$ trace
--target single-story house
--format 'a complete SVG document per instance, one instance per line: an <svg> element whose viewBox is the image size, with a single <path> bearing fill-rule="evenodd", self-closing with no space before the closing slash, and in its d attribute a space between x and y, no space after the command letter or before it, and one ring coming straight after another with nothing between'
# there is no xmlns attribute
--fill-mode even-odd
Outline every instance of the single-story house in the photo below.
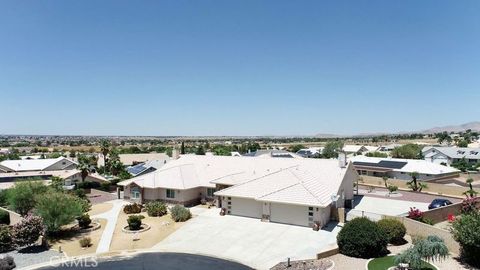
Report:
<svg viewBox="0 0 480 270"><path fill-rule="evenodd" d="M309 148L301 149L295 153L298 155L305 158L315 158L320 157L324 148L325 147L311 147Z"/></svg>
<svg viewBox="0 0 480 270"><path fill-rule="evenodd" d="M152 172L160 168L167 163L167 160L151 160L146 162L127 167L127 172L131 174L131 175L135 177L138 176L148 173Z"/></svg>
<svg viewBox="0 0 480 270"><path fill-rule="evenodd" d="M155 160L165 163L169 161L171 159L170 158L167 154L163 153L143 153L139 154L119 154L119 159L122 164L126 167ZM105 160L103 154L99 154L97 160L97 165L98 167L106 165L105 164Z"/></svg>
<svg viewBox="0 0 480 270"><path fill-rule="evenodd" d="M171 161L156 171L123 181L117 185L124 186L124 199L142 203L151 200L159 200L187 205L197 204L201 199L216 200L217 205L225 209L227 214L257 218L268 221L306 226L312 226L315 222L322 226L329 222L332 209L350 204L353 197L353 183L357 178L357 174L351 163L340 164L339 160L329 159L276 158L183 155L179 159Z"/></svg>
<svg viewBox="0 0 480 270"><path fill-rule="evenodd" d="M252 152L247 153L242 156L248 157L267 158L302 158L302 157L294 153L285 150L267 149L262 149L264 150L259 150Z"/></svg>
<svg viewBox="0 0 480 270"><path fill-rule="evenodd" d="M11 172L21 172L44 171L69 170L77 168L77 163L71 160L64 157L60 157L55 159L36 159L14 160L5 160L0 163L0 172L6 173Z"/></svg>
<svg viewBox="0 0 480 270"><path fill-rule="evenodd" d="M360 155L369 152L373 152L378 151L379 147L375 146L361 145L343 145L345 146L341 149L348 155Z"/></svg>
<svg viewBox="0 0 480 270"><path fill-rule="evenodd" d="M409 173L418 172L418 180L436 180L453 178L459 176L459 170L454 168L441 165L422 160L407 159L387 158L369 157L358 155L360 156L351 157L350 159L353 163L355 169L359 175L364 175L380 177L386 176L390 178L397 179L410 180L412 179Z"/></svg>
<svg viewBox="0 0 480 270"><path fill-rule="evenodd" d="M480 162L480 148L473 148L451 147L425 147L421 150L425 160L433 163L451 166L452 163L462 160L460 159L464 159L471 164L475 164Z"/></svg>

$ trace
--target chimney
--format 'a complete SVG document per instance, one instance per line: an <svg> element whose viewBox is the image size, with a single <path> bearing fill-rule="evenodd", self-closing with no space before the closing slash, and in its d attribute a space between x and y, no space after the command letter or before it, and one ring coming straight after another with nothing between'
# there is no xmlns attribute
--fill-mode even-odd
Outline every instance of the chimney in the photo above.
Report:
<svg viewBox="0 0 480 270"><path fill-rule="evenodd" d="M174 160L179 158L179 151L175 148L173 148L172 151L172 159L174 159Z"/></svg>
<svg viewBox="0 0 480 270"><path fill-rule="evenodd" d="M339 167L341 168L345 168L347 164L347 156L345 152L343 151L339 151L338 153L338 157Z"/></svg>

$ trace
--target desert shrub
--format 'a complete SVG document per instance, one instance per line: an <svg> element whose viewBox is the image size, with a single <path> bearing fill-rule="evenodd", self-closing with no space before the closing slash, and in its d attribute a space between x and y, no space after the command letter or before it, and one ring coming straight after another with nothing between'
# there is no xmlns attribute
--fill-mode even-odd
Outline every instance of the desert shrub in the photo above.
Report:
<svg viewBox="0 0 480 270"><path fill-rule="evenodd" d="M125 205L123 209L124 213L129 214L137 214L141 212L142 208L142 206L140 204L135 203L131 204Z"/></svg>
<svg viewBox="0 0 480 270"><path fill-rule="evenodd" d="M10 270L15 268L16 266L15 262L14 261L13 257L7 255L7 256L4 257L0 259L0 270Z"/></svg>
<svg viewBox="0 0 480 270"><path fill-rule="evenodd" d="M478 198L476 197L466 197L462 202L461 214L468 214L470 213L478 210L476 205L478 201Z"/></svg>
<svg viewBox="0 0 480 270"><path fill-rule="evenodd" d="M9 212L2 209L0 209L0 224L4 224L9 225L10 223L10 216Z"/></svg>
<svg viewBox="0 0 480 270"><path fill-rule="evenodd" d="M77 218L78 223L79 227L84 229L88 228L91 223L92 222L90 217L88 213L87 215L86 213L78 217Z"/></svg>
<svg viewBox="0 0 480 270"><path fill-rule="evenodd" d="M43 221L41 217L29 215L21 221L13 226L12 235L14 242L15 246L21 247L28 246L34 244L43 233L45 229L43 223Z"/></svg>
<svg viewBox="0 0 480 270"><path fill-rule="evenodd" d="M90 237L84 237L79 240L80 247L81 246L83 248L90 247L92 243L92 241Z"/></svg>
<svg viewBox="0 0 480 270"><path fill-rule="evenodd" d="M389 243L398 244L396 243L400 243L405 240L403 239L406 233L406 229L404 225L399 221L395 219L390 219L386 218L388 219L382 219L377 223L380 229L384 231L388 238Z"/></svg>
<svg viewBox="0 0 480 270"><path fill-rule="evenodd" d="M388 236L385 233L376 223L364 217L360 218L356 218L345 224L337 236L337 243L339 247L340 253L349 256L363 258L369 258L382 256L387 253Z"/></svg>
<svg viewBox="0 0 480 270"><path fill-rule="evenodd" d="M0 190L0 206L7 206L8 204L9 189L4 189Z"/></svg>
<svg viewBox="0 0 480 270"><path fill-rule="evenodd" d="M32 182L20 182L16 183L14 187L9 191L8 196L8 201L13 210L23 216L27 215L36 205L35 197L46 192L48 187L43 184L44 183L31 181Z"/></svg>
<svg viewBox="0 0 480 270"><path fill-rule="evenodd" d="M395 257L395 264L404 263L408 263L410 267L414 270L420 270L424 266L423 260L430 261L439 261L446 258L448 256L449 252L443 240L437 236L429 236L426 238L415 241L413 246L406 250L401 253Z"/></svg>
<svg viewBox="0 0 480 270"><path fill-rule="evenodd" d="M461 248L461 255L464 260L470 264L479 268L480 264L480 256L477 255L480 254L480 214L477 212L472 212L469 214L465 214L455 220L452 224L452 233L456 241L460 244Z"/></svg>
<svg viewBox="0 0 480 270"><path fill-rule="evenodd" d="M189 209L181 205L174 205L176 206L172 207L171 212L172 219L176 222L182 222L186 221L191 218L191 213Z"/></svg>
<svg viewBox="0 0 480 270"><path fill-rule="evenodd" d="M136 230L140 230L142 222L142 219L146 218L142 215L132 215L128 217L127 221L129 228L129 230L135 231Z"/></svg>
<svg viewBox="0 0 480 270"><path fill-rule="evenodd" d="M42 195L37 198L37 205L35 211L43 220L45 226L48 233L51 234L57 233L60 230L61 226L68 224L74 221L78 216L82 215L83 211L82 205L77 197L65 193L57 192L52 192L47 194Z"/></svg>
<svg viewBox="0 0 480 270"><path fill-rule="evenodd" d="M388 185L388 187L389 193L393 193L397 191L398 189L398 187L394 185Z"/></svg>
<svg viewBox="0 0 480 270"><path fill-rule="evenodd" d="M165 203L158 201L154 201L146 204L145 209L146 207L146 211L149 216L162 216L166 214L167 214L167 207Z"/></svg>
<svg viewBox="0 0 480 270"><path fill-rule="evenodd" d="M11 229L9 226L5 225L0 225L0 253L2 253L14 249L14 245L13 240Z"/></svg>
<svg viewBox="0 0 480 270"><path fill-rule="evenodd" d="M84 181L86 182L81 182L77 184L77 188L82 189L96 189L101 187L100 183L92 181Z"/></svg>
<svg viewBox="0 0 480 270"><path fill-rule="evenodd" d="M110 182L106 181L107 182L102 182L100 185L100 189L104 191L109 191L110 189L110 184L111 186Z"/></svg>

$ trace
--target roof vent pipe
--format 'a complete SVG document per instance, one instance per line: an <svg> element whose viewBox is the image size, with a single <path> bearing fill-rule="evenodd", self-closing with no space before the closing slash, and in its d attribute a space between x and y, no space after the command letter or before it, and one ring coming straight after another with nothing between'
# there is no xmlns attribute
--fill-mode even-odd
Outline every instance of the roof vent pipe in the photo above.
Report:
<svg viewBox="0 0 480 270"><path fill-rule="evenodd" d="M345 168L347 164L347 157L345 152L341 151L338 152L338 157L339 167L341 168Z"/></svg>

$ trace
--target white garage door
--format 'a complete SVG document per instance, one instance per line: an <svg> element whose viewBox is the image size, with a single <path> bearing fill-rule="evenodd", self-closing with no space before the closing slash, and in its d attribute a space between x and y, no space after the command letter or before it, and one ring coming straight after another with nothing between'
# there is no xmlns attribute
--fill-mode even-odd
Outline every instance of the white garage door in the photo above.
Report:
<svg viewBox="0 0 480 270"><path fill-rule="evenodd" d="M234 198L232 196L231 201L231 208L230 210L232 215L244 216L248 217L261 218L262 216L262 206L261 202L256 201L252 199L248 199Z"/></svg>
<svg viewBox="0 0 480 270"><path fill-rule="evenodd" d="M270 221L275 222L305 226L309 226L308 215L308 206L301 206L285 204L279 204L271 203L271 210Z"/></svg>

